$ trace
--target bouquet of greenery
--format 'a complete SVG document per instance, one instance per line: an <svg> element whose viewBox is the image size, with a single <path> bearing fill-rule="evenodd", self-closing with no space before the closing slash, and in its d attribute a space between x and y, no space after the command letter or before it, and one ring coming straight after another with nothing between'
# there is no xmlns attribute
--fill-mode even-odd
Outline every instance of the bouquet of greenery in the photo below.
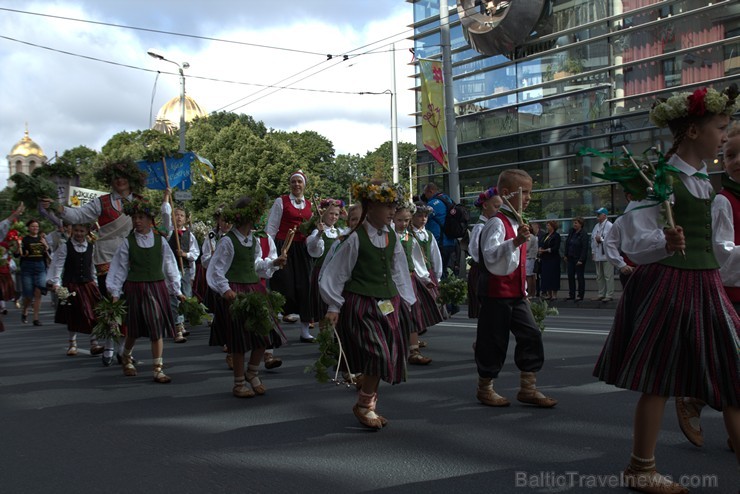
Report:
<svg viewBox="0 0 740 494"><path fill-rule="evenodd" d="M118 341L123 335L120 330L124 318L126 314L126 305L124 300L113 301L106 297L101 300L96 306L94 310L97 318L97 322L93 329L92 334L99 340L112 339Z"/></svg>
<svg viewBox="0 0 740 494"><path fill-rule="evenodd" d="M530 305L531 311L538 326L543 333L545 329L545 325L544 321L547 315L558 315L558 311L557 308L549 306L546 300L542 299L538 299L531 301Z"/></svg>
<svg viewBox="0 0 740 494"><path fill-rule="evenodd" d="M235 300L231 303L230 310L231 314L236 318L244 321L244 326L243 330L253 332L266 337L274 327L274 322L285 303L285 298L278 292L271 291L266 294L260 292L238 293Z"/></svg>
<svg viewBox="0 0 740 494"><path fill-rule="evenodd" d="M313 231L313 230L317 229L317 217L313 214L308 220L304 220L299 226L298 231L308 238Z"/></svg>
<svg viewBox="0 0 740 494"><path fill-rule="evenodd" d="M315 339L319 344L319 357L311 366L307 366L304 370L305 373L314 373L316 380L320 383L325 383L331 380L328 370L333 367L337 366L340 353L340 348L333 329L326 318L319 323L320 330Z"/></svg>
<svg viewBox="0 0 740 494"><path fill-rule="evenodd" d="M45 198L56 198L58 195L57 185L45 178L32 176L21 173L16 173L9 177L15 184L13 191L13 202L23 202L27 208L32 209L36 208L40 199Z"/></svg>
<svg viewBox="0 0 740 494"><path fill-rule="evenodd" d="M447 277L440 281L439 286L439 303L444 304L450 304L457 305L465 303L467 299L467 283L463 280L454 275L452 270L448 268L447 271Z"/></svg>
<svg viewBox="0 0 740 494"><path fill-rule="evenodd" d="M208 313L207 307L199 301L197 297L194 296L186 298L178 304L178 313L183 315L190 325L191 326L198 326L202 324L204 320L206 321L210 321L211 317Z"/></svg>

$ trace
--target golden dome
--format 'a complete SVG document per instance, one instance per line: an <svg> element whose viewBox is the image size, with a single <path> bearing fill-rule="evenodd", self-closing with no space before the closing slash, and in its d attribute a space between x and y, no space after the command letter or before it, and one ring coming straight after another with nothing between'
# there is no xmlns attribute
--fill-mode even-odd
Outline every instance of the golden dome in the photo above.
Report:
<svg viewBox="0 0 740 494"><path fill-rule="evenodd" d="M179 129L181 113L180 102L180 96L174 97L161 107L156 118L157 122L164 121L168 121L173 129ZM186 95L185 98L185 121L190 122L197 117L205 117L207 114L194 99Z"/></svg>
<svg viewBox="0 0 740 494"><path fill-rule="evenodd" d="M42 158L47 158L40 146L29 137L28 129L27 129L23 138L14 145L8 156L14 156L18 155L26 157L31 156L38 156Z"/></svg>

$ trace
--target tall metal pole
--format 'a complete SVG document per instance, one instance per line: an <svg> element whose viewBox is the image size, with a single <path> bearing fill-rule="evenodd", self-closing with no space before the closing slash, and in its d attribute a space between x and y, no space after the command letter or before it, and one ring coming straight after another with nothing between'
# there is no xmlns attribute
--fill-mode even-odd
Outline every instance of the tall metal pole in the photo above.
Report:
<svg viewBox="0 0 740 494"><path fill-rule="evenodd" d="M445 96L445 119L447 136L448 152L449 174L449 195L453 201L459 202L460 198L460 189L459 176L454 103L453 81L452 77L450 31L449 20L449 9L447 0L440 0L440 38L442 49L442 61Z"/></svg>
<svg viewBox="0 0 740 494"><path fill-rule="evenodd" d="M180 116L179 139L179 153L183 154L186 152L185 139L185 116L186 112L185 107L185 78L183 68L180 64L179 68L179 72L181 79L181 89L180 100L181 112Z"/></svg>
<svg viewBox="0 0 740 494"><path fill-rule="evenodd" d="M391 50L392 56L392 77L391 112L392 150L393 170L393 183L399 183L398 143L397 101L396 82L395 51L395 43L394 43Z"/></svg>

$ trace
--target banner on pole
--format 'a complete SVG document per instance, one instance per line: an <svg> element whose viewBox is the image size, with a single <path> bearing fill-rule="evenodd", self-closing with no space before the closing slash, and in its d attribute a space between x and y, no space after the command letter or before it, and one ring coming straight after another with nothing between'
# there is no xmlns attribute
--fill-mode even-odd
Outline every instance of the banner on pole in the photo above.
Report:
<svg viewBox="0 0 740 494"><path fill-rule="evenodd" d="M167 172L171 189L178 188L182 190L189 189L197 180L203 180L212 183L214 180L213 166L210 161L192 152L188 152L179 157L169 156L164 158L167 166ZM154 162L142 160L137 162L138 168L147 173L147 178L146 187L155 190L162 190L166 189L166 183L162 160Z"/></svg>
<svg viewBox="0 0 740 494"><path fill-rule="evenodd" d="M424 146L439 163L447 170L448 166L448 151L445 120L444 99L444 85L441 61L435 60L419 59L419 64L421 76L421 102L422 124L422 138Z"/></svg>

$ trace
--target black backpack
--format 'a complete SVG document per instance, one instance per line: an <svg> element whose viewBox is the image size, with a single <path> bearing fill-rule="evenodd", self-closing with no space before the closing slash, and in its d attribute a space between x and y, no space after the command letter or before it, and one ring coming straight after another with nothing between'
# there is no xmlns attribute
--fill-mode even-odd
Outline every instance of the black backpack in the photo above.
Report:
<svg viewBox="0 0 740 494"><path fill-rule="evenodd" d="M460 239L464 237L468 230L468 226L470 221L470 214L467 208L461 204L454 203L446 196L441 194L437 196L446 206L447 210L445 218L445 222L443 228L443 232L446 237L454 239Z"/></svg>

